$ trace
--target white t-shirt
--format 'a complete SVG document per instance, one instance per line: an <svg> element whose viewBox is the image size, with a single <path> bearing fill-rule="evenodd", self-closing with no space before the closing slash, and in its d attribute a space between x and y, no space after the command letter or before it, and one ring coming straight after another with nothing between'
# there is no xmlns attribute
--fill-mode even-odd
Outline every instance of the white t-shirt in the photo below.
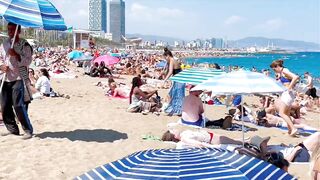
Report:
<svg viewBox="0 0 320 180"><path fill-rule="evenodd" d="M211 143L210 140L211 139L210 135L207 131L203 130L196 131L187 130L183 131L180 135L181 139L185 138L190 139L192 139L200 142Z"/></svg>
<svg viewBox="0 0 320 180"><path fill-rule="evenodd" d="M42 93L46 94L50 94L50 89L51 87L49 79L45 76L40 76L35 85L35 88L41 92Z"/></svg>
<svg viewBox="0 0 320 180"><path fill-rule="evenodd" d="M285 158L289 156L293 151L295 147L291 145L289 146L274 145L270 145L267 147L267 151L270 152L278 152L282 153Z"/></svg>

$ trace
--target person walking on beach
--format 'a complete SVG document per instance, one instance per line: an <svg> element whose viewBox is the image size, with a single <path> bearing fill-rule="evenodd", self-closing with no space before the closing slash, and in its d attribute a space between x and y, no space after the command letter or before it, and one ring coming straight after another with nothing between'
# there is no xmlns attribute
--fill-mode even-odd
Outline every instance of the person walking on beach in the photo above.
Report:
<svg viewBox="0 0 320 180"><path fill-rule="evenodd" d="M164 110L165 113L170 116L175 115L180 116L182 113L182 106L185 95L185 83L173 82L172 86L169 92L170 100L169 99L169 104ZM181 67L181 63L174 59L173 56L172 52L166 48L164 50L164 56L167 61L168 66L168 70L165 80L164 78L165 83L170 77L175 75L182 71Z"/></svg>
<svg viewBox="0 0 320 180"><path fill-rule="evenodd" d="M26 40L19 37L21 30L21 26L18 26L18 28L15 40L13 41L17 25L9 22L7 27L8 29L8 36L10 37L3 42L3 58L0 62L0 70L4 73L6 73L6 78L1 77L2 80L4 80L2 90L0 95L2 116L3 120L8 132L0 134L4 136L12 134L15 135L20 135L18 126L15 120L15 116L16 116L25 132L23 139L28 139L32 137L33 132L33 128L27 113L26 106L24 99L25 91L23 79L19 69L24 68L28 68L31 63L32 59L32 48ZM11 47L11 43L15 43L12 49Z"/></svg>
<svg viewBox="0 0 320 180"><path fill-rule="evenodd" d="M297 128L294 128L293 122L290 116L291 107L294 102L295 98L295 96L293 90L294 87L298 81L299 77L293 73L283 66L283 60L274 60L270 66L275 72L277 76L277 79L288 89L284 92L283 92L280 98L276 100L275 105L275 107L279 114L285 121L287 124L288 129L288 133L292 136L295 136L297 132Z"/></svg>

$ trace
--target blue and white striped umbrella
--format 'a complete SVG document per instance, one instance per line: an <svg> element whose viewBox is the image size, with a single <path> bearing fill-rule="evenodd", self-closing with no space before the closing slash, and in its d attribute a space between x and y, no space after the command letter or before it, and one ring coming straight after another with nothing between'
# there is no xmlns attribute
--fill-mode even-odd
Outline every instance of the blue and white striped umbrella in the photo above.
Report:
<svg viewBox="0 0 320 180"><path fill-rule="evenodd" d="M285 180L294 178L286 172L268 163L258 159L244 155L240 155L234 152L216 148L195 148L193 149L171 149L149 150L135 153L127 157L96 168L80 176L76 177L76 179L86 180L99 179L191 179L233 179L237 180L244 179L283 179Z"/></svg>
<svg viewBox="0 0 320 180"><path fill-rule="evenodd" d="M169 79L176 82L189 84L196 85L201 83L215 76L223 74L224 72L220 70L213 69L197 68L190 68L192 69L188 69L184 70L181 72L170 78Z"/></svg>
<svg viewBox="0 0 320 180"><path fill-rule="evenodd" d="M192 90L199 90L210 91L216 95L227 95L242 94L265 93L279 93L285 91L286 89L285 87L274 79L266 76L264 74L255 72L248 71L244 71L236 71L229 73L223 74L219 76L216 76L192 88Z"/></svg>
<svg viewBox="0 0 320 180"><path fill-rule="evenodd" d="M0 0L0 16L5 17L6 21L14 23L22 26L34 28L42 28L46 30L60 30L62 31L67 29L64 20L61 15L51 2L47 0Z"/></svg>

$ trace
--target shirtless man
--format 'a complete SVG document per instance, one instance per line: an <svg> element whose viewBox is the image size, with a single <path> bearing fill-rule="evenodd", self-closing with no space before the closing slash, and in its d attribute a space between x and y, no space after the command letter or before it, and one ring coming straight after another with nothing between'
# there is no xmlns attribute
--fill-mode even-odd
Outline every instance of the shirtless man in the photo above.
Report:
<svg viewBox="0 0 320 180"><path fill-rule="evenodd" d="M204 122L203 118L202 120L202 115L204 112L203 104L199 96L202 92L203 91L190 91L190 95L186 96L183 102L182 109L182 120L181 118L182 123L190 125L194 125L202 127Z"/></svg>

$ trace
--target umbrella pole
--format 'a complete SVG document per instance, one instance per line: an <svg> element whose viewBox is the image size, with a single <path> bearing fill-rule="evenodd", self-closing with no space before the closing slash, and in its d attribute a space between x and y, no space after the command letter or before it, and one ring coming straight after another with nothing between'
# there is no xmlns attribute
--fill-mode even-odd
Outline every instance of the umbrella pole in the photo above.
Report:
<svg viewBox="0 0 320 180"><path fill-rule="evenodd" d="M15 32L12 43L11 44L11 50L13 48L15 40L16 40L16 36L18 32L19 26L20 25L17 25L15 31ZM0 89L0 93L1 95L2 91L5 79L6 79L6 73L4 73L2 79ZM6 61L7 61L7 58L5 58L5 62ZM10 60L10 55L8 57ZM5 63L5 64L9 64L6 62Z"/></svg>
<svg viewBox="0 0 320 180"><path fill-rule="evenodd" d="M241 113L242 127L242 138L243 148L244 146L244 138L245 140L244 133L244 112L243 99L243 95L241 95L241 104L240 102L241 106Z"/></svg>

